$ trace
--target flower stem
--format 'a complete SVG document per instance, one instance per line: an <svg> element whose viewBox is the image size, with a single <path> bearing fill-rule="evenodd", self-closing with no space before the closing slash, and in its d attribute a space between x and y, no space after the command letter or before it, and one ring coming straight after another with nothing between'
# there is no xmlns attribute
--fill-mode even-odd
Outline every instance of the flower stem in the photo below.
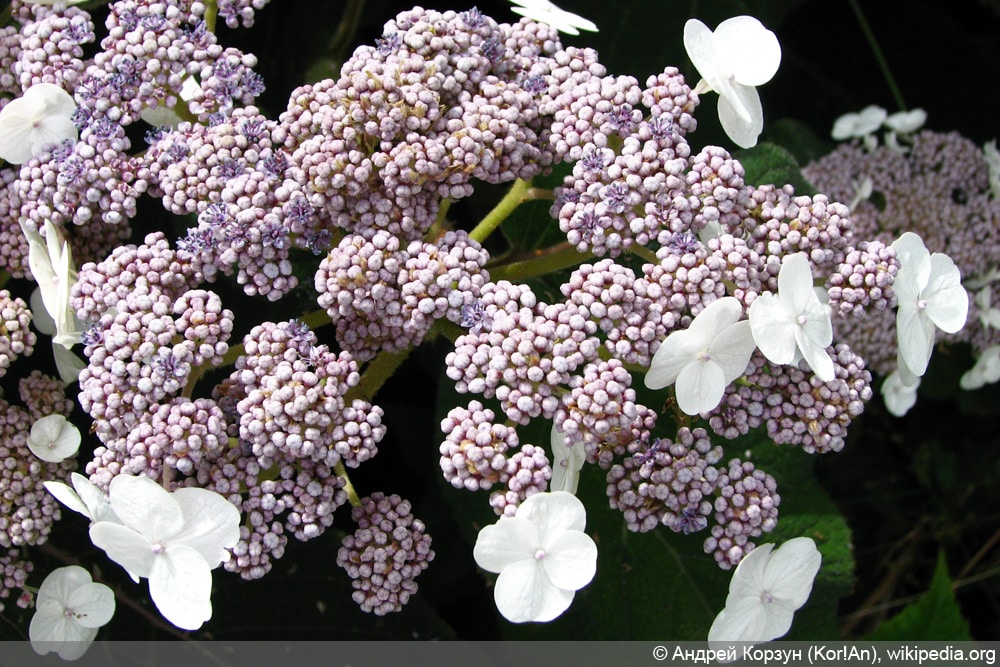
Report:
<svg viewBox="0 0 1000 667"><path fill-rule="evenodd" d="M568 242L563 242L543 250L535 251L530 259L503 264L489 269L491 281L505 280L516 282L522 281L562 269L575 266L594 257L593 253L582 253L573 245Z"/></svg>
<svg viewBox="0 0 1000 667"><path fill-rule="evenodd" d="M535 198L529 194L530 183L518 178L504 197L470 233L468 236L481 244L522 202Z"/></svg>
<svg viewBox="0 0 1000 667"><path fill-rule="evenodd" d="M894 78L872 30L860 8L856 0L847 0L850 5L867 40L878 65L882 72L888 87L896 103L901 111L905 111L907 107L900 90Z"/></svg>
<svg viewBox="0 0 1000 667"><path fill-rule="evenodd" d="M348 474L342 462L337 462L334 468L337 475L345 480L345 491L347 492L349 501L353 508L361 506L361 501L356 491L351 482Z"/></svg>
<svg viewBox="0 0 1000 667"><path fill-rule="evenodd" d="M206 0L205 5L205 11L204 18L208 32L215 34L217 14L218 16L218 7L217 0Z"/></svg>

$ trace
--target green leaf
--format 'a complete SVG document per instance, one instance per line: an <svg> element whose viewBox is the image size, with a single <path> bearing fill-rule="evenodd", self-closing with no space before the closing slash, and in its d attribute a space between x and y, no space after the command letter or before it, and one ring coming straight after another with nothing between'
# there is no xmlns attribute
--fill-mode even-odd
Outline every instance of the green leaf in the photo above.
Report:
<svg viewBox="0 0 1000 667"><path fill-rule="evenodd" d="M879 627L868 639L877 641L932 641L971 641L972 639L967 622L962 615L954 594L952 581L948 572L943 550L939 555L930 588L921 599L905 607L900 613L883 623Z"/></svg>
<svg viewBox="0 0 1000 667"><path fill-rule="evenodd" d="M779 187L790 183L795 189L796 194L812 194L816 192L815 188L805 179L801 173L800 167L794 156L787 150L773 143L763 142L750 149L737 151L734 157L743 165L745 172L745 183L757 186L768 184L773 184Z"/></svg>

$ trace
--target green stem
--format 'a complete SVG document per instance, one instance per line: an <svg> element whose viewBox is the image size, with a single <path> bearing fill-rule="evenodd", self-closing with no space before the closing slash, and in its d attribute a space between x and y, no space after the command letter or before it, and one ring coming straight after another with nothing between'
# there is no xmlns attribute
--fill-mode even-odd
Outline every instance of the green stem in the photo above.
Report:
<svg viewBox="0 0 1000 667"><path fill-rule="evenodd" d="M351 482L348 474L342 462L335 463L335 471L337 475L345 480L345 491L347 492L349 501L352 507L358 507L362 505L359 497Z"/></svg>
<svg viewBox="0 0 1000 667"><path fill-rule="evenodd" d="M204 18L206 23L206 27L208 31L215 34L216 22L218 11L218 7L217 0L206 0L205 5L205 13Z"/></svg>
<svg viewBox="0 0 1000 667"><path fill-rule="evenodd" d="M856 0L847 0L856 17L869 45L886 81L892 95L901 111L905 111L907 107L905 102L871 28L860 8Z"/></svg>
<svg viewBox="0 0 1000 667"><path fill-rule="evenodd" d="M538 252L532 258L513 262L488 269L491 281L507 280L511 282L519 282L565 268L576 266L594 257L593 253L581 253L570 242L564 242Z"/></svg>
<svg viewBox="0 0 1000 667"><path fill-rule="evenodd" d="M529 194L530 183L518 178L506 195L482 221L470 232L469 237L481 243L523 202L532 198Z"/></svg>
<svg viewBox="0 0 1000 667"><path fill-rule="evenodd" d="M634 245L629 248L629 252L655 265L659 265L660 261L654 253L644 246L638 245Z"/></svg>
<svg viewBox="0 0 1000 667"><path fill-rule="evenodd" d="M380 352L367 366L361 376L358 384L349 391L345 397L345 401L360 399L370 402L381 387L393 374L408 356L413 348L407 348L396 352Z"/></svg>

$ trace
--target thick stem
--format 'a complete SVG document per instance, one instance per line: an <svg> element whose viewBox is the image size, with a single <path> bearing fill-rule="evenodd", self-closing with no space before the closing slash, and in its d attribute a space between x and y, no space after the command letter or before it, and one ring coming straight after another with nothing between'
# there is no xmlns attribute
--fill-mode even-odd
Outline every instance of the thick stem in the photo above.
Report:
<svg viewBox="0 0 1000 667"><path fill-rule="evenodd" d="M345 480L345 491L347 492L349 501L352 507L357 507L361 506L361 501L356 491L351 482L348 474L342 462L335 463L335 471L338 476Z"/></svg>
<svg viewBox="0 0 1000 667"><path fill-rule="evenodd" d="M529 194L530 183L519 178L504 197L484 219L470 232L469 236L480 244L523 202L532 198Z"/></svg>
<svg viewBox="0 0 1000 667"><path fill-rule="evenodd" d="M495 267L489 268L491 281L506 280L513 282L518 282L566 268L576 266L594 257L592 253L581 253L572 245L568 241L537 252L529 259L513 262Z"/></svg>

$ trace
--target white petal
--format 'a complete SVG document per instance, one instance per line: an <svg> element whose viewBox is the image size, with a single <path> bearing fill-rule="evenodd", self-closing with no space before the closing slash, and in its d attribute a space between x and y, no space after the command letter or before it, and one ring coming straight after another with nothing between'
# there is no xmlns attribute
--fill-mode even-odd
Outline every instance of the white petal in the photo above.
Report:
<svg viewBox="0 0 1000 667"><path fill-rule="evenodd" d="M726 20L719 24L714 32L715 40L719 50L719 58L727 72L737 82L745 86L759 86L771 80L779 67L781 58L781 50L780 45L774 33L763 26L756 18L748 16L738 16Z"/></svg>
<svg viewBox="0 0 1000 667"><path fill-rule="evenodd" d="M676 393L677 405L685 414L696 415L710 411L719 405L727 385L722 368L717 363L710 361L697 361L687 365L678 376L676 384Z"/></svg>
<svg viewBox="0 0 1000 667"><path fill-rule="evenodd" d="M235 506L219 494L208 490L196 488L179 488L171 495L180 506L184 519L184 528L171 539L171 544L183 544L198 551L212 569L227 558L226 549L234 547L239 539L240 531L240 513Z"/></svg>
<svg viewBox="0 0 1000 667"><path fill-rule="evenodd" d="M810 321L806 326L800 327L797 331L796 338L799 349L804 359L817 377L824 382L831 382L836 378L834 365L826 347L816 343L810 336L809 329Z"/></svg>
<svg viewBox="0 0 1000 667"><path fill-rule="evenodd" d="M148 577L153 564L153 546L150 541L134 530L123 525L115 523L102 521L92 524L89 532L92 543L106 552L109 558L125 568L131 575L139 577Z"/></svg>
<svg viewBox="0 0 1000 667"><path fill-rule="evenodd" d="M914 307L905 307L901 304L897 312L897 321L896 319L899 358L909 372L918 377L922 376L926 371L928 363L932 353L935 337L934 325Z"/></svg>
<svg viewBox="0 0 1000 667"><path fill-rule="evenodd" d="M689 329L676 331L670 334L659 346L651 359L649 371L645 374L644 383L648 389L661 389L674 383L682 370L693 361L701 350L706 349L711 342L711 338L700 340Z"/></svg>
<svg viewBox="0 0 1000 667"><path fill-rule="evenodd" d="M712 31L702 22L696 19L689 19L684 25L683 40L685 49L694 66L712 89L718 91L717 87L725 78L725 74L719 69L718 56Z"/></svg>
<svg viewBox="0 0 1000 667"><path fill-rule="evenodd" d="M909 111L903 111L897 112L887 117L884 122L886 126L899 133L906 134L914 132L920 129L926 121L927 117L926 111L920 108Z"/></svg>
<svg viewBox="0 0 1000 667"><path fill-rule="evenodd" d="M61 503L70 509L85 516L89 519L94 520L89 509L79 496L70 486L60 482L50 481L45 481L43 484L47 491L57 499Z"/></svg>
<svg viewBox="0 0 1000 667"><path fill-rule="evenodd" d="M768 543L756 547L750 553L745 555L736 568L731 579L726 604L727 608L739 600L745 598L759 598L760 594L764 588L764 577L767 565L770 560L774 544Z"/></svg>
<svg viewBox="0 0 1000 667"><path fill-rule="evenodd" d="M712 360L722 368L724 375L724 381L727 386L737 379L745 374L749 361L756 347L753 337L749 320L743 320L727 327L717 335L709 350L709 354Z"/></svg>
<svg viewBox="0 0 1000 667"><path fill-rule="evenodd" d="M763 605L758 599L750 598L742 598L726 606L717 616L709 630L708 637L708 642L751 642L766 641L771 638L763 636L766 623L766 614L763 609Z"/></svg>
<svg viewBox="0 0 1000 667"><path fill-rule="evenodd" d="M498 573L516 562L528 559L533 561L536 551L542 543L536 526L528 520L514 517L501 517L496 524L484 527L478 534L473 553L475 562L486 571Z"/></svg>
<svg viewBox="0 0 1000 667"><path fill-rule="evenodd" d="M86 628L63 615L61 607L57 613L39 608L34 615L29 626L29 637L33 650L41 656L50 652L56 652L63 660L70 661L78 659L85 653L96 636L97 629Z"/></svg>
<svg viewBox="0 0 1000 667"><path fill-rule="evenodd" d="M584 447L579 443L571 447L566 445L564 434L553 424L550 435L550 443L552 451L552 475L549 485L549 491L564 491L575 494L578 486L579 478L579 473L586 459L586 453Z"/></svg>
<svg viewBox="0 0 1000 667"><path fill-rule="evenodd" d="M523 501L515 513L515 517L529 520L537 527L539 535L544 542L549 535L559 531L570 530L583 531L586 523L586 514L584 505L575 495L564 492L556 492L546 493L536 493Z"/></svg>
<svg viewBox="0 0 1000 667"><path fill-rule="evenodd" d="M721 125L723 129L733 142L742 148L750 148L756 145L757 140L763 129L763 111L759 96L755 88L734 83L722 86L718 105L718 111Z"/></svg>
<svg viewBox="0 0 1000 667"><path fill-rule="evenodd" d="M39 588L36 599L40 603L50 600L54 600L66 606L74 590L81 586L92 582L92 578L89 572L80 566L65 566L54 570L48 575Z"/></svg>
<svg viewBox="0 0 1000 667"><path fill-rule="evenodd" d="M913 273L908 278L918 293L927 285L931 271L930 254L919 235L911 232L906 232L890 246L895 250L901 268L894 283L894 291L899 291L895 286L904 270Z"/></svg>
<svg viewBox="0 0 1000 667"><path fill-rule="evenodd" d="M594 540L584 533L576 531L566 531L560 533L552 540L545 543L545 553L540 562L549 578L555 586L568 590L578 590L590 583L596 572L597 548Z"/></svg>
<svg viewBox="0 0 1000 667"><path fill-rule="evenodd" d="M575 592L556 587L535 560L531 559L513 564L502 571L495 584L494 596L497 607L501 614L510 621L515 623L530 622L547 622L557 617L568 608L574 597Z"/></svg>
<svg viewBox="0 0 1000 667"><path fill-rule="evenodd" d="M76 622L87 628L98 628L108 623L114 615L115 609L114 593L108 586L98 583L87 583L76 589L71 595L67 605L75 614Z"/></svg>
<svg viewBox="0 0 1000 667"><path fill-rule="evenodd" d="M773 293L765 292L752 303L749 310L749 319L754 340L757 346L768 360L778 364L789 364L794 357L797 349L795 334L796 324L787 309Z"/></svg>
<svg viewBox="0 0 1000 667"><path fill-rule="evenodd" d="M765 589L773 596L789 602L794 610L800 608L807 600L811 592L814 580L822 563L822 557L811 538L799 537L787 541L777 549L773 551L765 569L764 576Z"/></svg>
<svg viewBox="0 0 1000 667"><path fill-rule="evenodd" d="M915 378L916 382L910 385L905 384L898 369L887 376L882 385L881 392L884 401L889 412L898 417L904 416L917 401L917 390L919 386L919 378Z"/></svg>
<svg viewBox="0 0 1000 667"><path fill-rule="evenodd" d="M965 326L967 318L969 302L968 294L962 285L960 271L951 258L941 253L934 253L931 257L931 273L927 284L921 294L926 301L926 313L928 318L940 329L948 333L955 333Z"/></svg>
<svg viewBox="0 0 1000 667"><path fill-rule="evenodd" d="M40 287L36 287L32 292L30 299L30 304L32 311L32 322L39 332L50 336L56 333L56 323L45 308Z"/></svg>
<svg viewBox="0 0 1000 667"><path fill-rule="evenodd" d="M180 505L169 493L150 478L143 476L119 475L110 482L109 495L112 509L124 525L140 533L152 542L165 540L177 534L184 527L184 519Z"/></svg>
<svg viewBox="0 0 1000 667"><path fill-rule="evenodd" d="M813 301L818 301L814 288L812 271L805 253L799 252L783 258L782 264L778 277L778 295L792 313L799 314L804 313Z"/></svg>
<svg viewBox="0 0 1000 667"><path fill-rule="evenodd" d="M83 360L61 344L53 342L53 353L59 375L62 382L67 385L77 381L80 373L87 365Z"/></svg>
<svg viewBox="0 0 1000 667"><path fill-rule="evenodd" d="M722 331L739 320L743 313L743 306L735 297L723 297L712 302L697 315L687 330L696 338L704 342L705 346L709 343Z"/></svg>
<svg viewBox="0 0 1000 667"><path fill-rule="evenodd" d="M196 550L182 545L169 546L165 553L155 558L149 577L150 596L160 612L165 618L177 627L188 630L195 630L212 617L211 597L212 578L210 567Z"/></svg>

